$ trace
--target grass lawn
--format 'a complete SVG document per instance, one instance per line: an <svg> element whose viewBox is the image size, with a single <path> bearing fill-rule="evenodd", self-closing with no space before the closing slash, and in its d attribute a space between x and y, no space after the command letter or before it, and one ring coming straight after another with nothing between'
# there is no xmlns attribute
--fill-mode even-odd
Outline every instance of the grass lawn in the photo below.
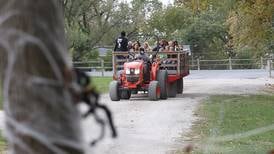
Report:
<svg viewBox="0 0 274 154"><path fill-rule="evenodd" d="M94 85L97 89L99 92L103 93L107 93L109 89L109 83L114 79L111 77L92 77L92 85Z"/></svg>
<svg viewBox="0 0 274 154"><path fill-rule="evenodd" d="M234 154L265 154L274 148L274 96L266 95L260 95L242 96L238 95L228 96L212 96L202 104L197 112L201 119L200 121L194 124L191 136L197 138L198 148L195 148L194 153L211 153ZM237 136L230 136L226 138L220 136L235 135ZM268 129L271 131L264 131L264 129ZM257 131L251 132L249 130L256 130ZM217 137L221 140L216 141ZM259 128L265 128L263 129L257 129ZM229 137L233 138L228 139Z"/></svg>

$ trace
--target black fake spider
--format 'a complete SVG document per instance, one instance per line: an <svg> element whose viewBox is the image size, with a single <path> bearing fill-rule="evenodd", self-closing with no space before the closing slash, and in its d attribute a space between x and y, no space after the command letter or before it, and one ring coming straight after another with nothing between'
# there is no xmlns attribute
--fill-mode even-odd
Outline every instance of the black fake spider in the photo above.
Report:
<svg viewBox="0 0 274 154"><path fill-rule="evenodd" d="M81 91L78 97L79 99L78 103L79 102L84 102L87 106L88 104L89 108L87 112L82 115L83 118L87 118L88 116L93 115L96 121L101 127L101 133L98 138L91 142L91 144L92 146L96 144L98 141L102 140L105 134L105 121L97 115L96 110L103 110L107 117L110 128L112 133L112 137L114 138L117 137L117 133L114 125L111 112L106 105L100 104L99 101L99 94L94 88L90 88L90 82L91 82L90 78L86 73L81 71L77 69L75 69L75 71L77 83L80 86L81 90Z"/></svg>

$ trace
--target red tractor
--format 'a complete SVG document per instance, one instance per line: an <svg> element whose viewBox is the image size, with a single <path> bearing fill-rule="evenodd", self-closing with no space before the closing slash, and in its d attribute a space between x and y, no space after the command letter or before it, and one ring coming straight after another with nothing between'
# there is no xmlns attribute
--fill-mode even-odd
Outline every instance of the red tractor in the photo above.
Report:
<svg viewBox="0 0 274 154"><path fill-rule="evenodd" d="M184 52L156 52L149 57L145 58L124 59L120 57L123 56L127 57L129 53L121 52L113 52L113 64L114 72L113 79L115 80L110 83L109 90L110 97L112 101L118 101L121 99L130 99L131 94L136 94L140 91L147 92L150 100L166 99L169 97L176 97L177 93L183 93L183 77L187 76L189 73L187 62L187 54ZM159 58L158 54L162 54L170 58ZM169 61L172 63L165 63L165 61Z"/></svg>

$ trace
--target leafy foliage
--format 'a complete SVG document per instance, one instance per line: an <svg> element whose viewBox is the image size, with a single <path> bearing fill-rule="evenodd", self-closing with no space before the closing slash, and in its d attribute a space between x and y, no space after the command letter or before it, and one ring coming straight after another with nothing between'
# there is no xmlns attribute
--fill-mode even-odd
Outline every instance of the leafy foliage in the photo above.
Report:
<svg viewBox="0 0 274 154"><path fill-rule="evenodd" d="M183 44L190 44L192 48L192 52L198 57L207 58L220 58L237 56L250 51L249 58L257 56L263 56L267 53L273 52L274 44L273 20L274 8L274 4L273 0L252 0L248 1L232 0L221 1L217 0L175 0L174 5L163 6L159 0L134 0L129 3L115 0L80 0L76 1L72 0L63 0L65 8L66 28L70 50L72 51L74 60L82 60L84 56L93 51L96 47L107 46L112 46L115 39L122 30L127 31L129 39L135 40L137 35L155 34L165 39L172 40L177 40ZM87 57L96 58L93 55Z"/></svg>
<svg viewBox="0 0 274 154"><path fill-rule="evenodd" d="M274 36L274 32L272 26L272 17L274 13L274 5L273 0L264 0L258 1L252 0L243 2L238 0L236 10L231 11L227 21L230 27L229 32L233 38L234 45L238 50L245 49L243 50L250 49L254 52L254 54L262 55L270 51L273 43Z"/></svg>

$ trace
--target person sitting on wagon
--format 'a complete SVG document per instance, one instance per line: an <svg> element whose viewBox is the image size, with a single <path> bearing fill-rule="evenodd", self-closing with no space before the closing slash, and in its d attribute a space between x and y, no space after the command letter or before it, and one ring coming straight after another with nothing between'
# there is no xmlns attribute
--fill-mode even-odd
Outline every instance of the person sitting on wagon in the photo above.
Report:
<svg viewBox="0 0 274 154"><path fill-rule="evenodd" d="M168 43L166 40L162 39L159 43L160 44L155 47L155 49L154 47L152 51L157 51L161 52L166 50L166 45L167 47Z"/></svg>
<svg viewBox="0 0 274 154"><path fill-rule="evenodd" d="M174 51L175 47L174 46L174 42L173 41L169 41L168 44L167 49L166 47L167 51L171 51L169 52Z"/></svg>
<svg viewBox="0 0 274 154"><path fill-rule="evenodd" d="M174 44L174 48L176 52L180 51L181 49L180 44L179 46L178 41L175 40L173 43Z"/></svg>
<svg viewBox="0 0 274 154"><path fill-rule="evenodd" d="M150 47L148 42L144 42L143 47L146 53L151 51L151 47Z"/></svg>
<svg viewBox="0 0 274 154"><path fill-rule="evenodd" d="M133 45L133 50L135 53L139 53L141 45L139 41L136 41Z"/></svg>
<svg viewBox="0 0 274 154"><path fill-rule="evenodd" d="M129 55L129 59L131 59L131 60L135 58L136 54L138 54L140 50L140 46L141 46L139 42L140 41L137 41L133 43L132 46L132 48L128 51L130 52Z"/></svg>
<svg viewBox="0 0 274 154"><path fill-rule="evenodd" d="M174 50L174 42L173 41L169 41L167 46L165 47L165 51L168 52L173 52ZM172 64L172 60L168 60L171 58L173 58L173 55L171 54L167 54L167 59L163 61L163 64Z"/></svg>

